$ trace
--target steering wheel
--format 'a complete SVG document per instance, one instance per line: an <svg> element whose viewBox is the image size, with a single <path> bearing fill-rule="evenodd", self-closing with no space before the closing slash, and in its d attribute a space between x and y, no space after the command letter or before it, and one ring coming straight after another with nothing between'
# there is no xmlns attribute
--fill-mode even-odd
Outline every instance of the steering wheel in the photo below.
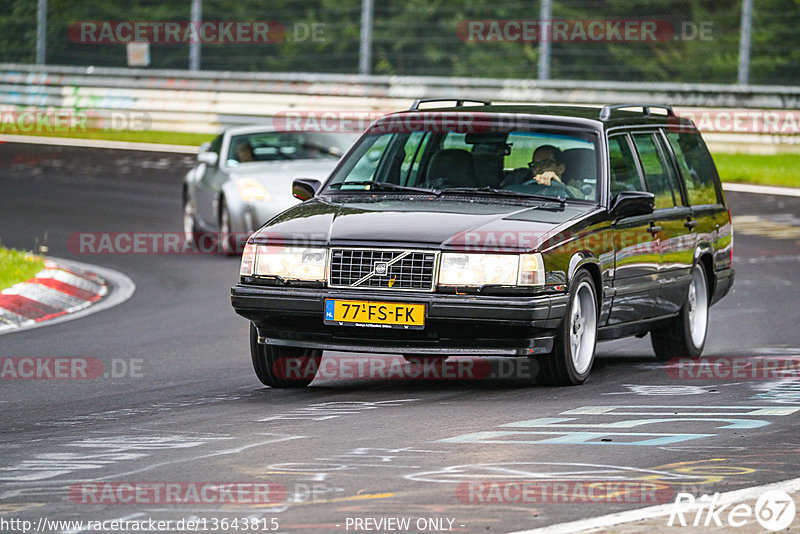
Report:
<svg viewBox="0 0 800 534"><path fill-rule="evenodd" d="M553 196L563 196L567 198L574 198L573 194L567 186L561 182L556 180L551 180L550 185L548 186L536 183L527 183L522 187L526 188L521 192L525 192L533 194L539 194Z"/></svg>

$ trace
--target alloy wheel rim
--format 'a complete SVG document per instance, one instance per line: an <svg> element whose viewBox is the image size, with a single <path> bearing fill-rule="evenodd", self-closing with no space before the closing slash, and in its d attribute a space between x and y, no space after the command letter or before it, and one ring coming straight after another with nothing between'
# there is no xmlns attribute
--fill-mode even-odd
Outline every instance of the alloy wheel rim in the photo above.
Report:
<svg viewBox="0 0 800 534"><path fill-rule="evenodd" d="M704 342L707 330L708 310L708 298L707 287L705 280L701 271L698 269L693 272L687 303L690 333L692 341L695 347L700 347Z"/></svg>
<svg viewBox="0 0 800 534"><path fill-rule="evenodd" d="M228 211L226 207L223 207L221 214L220 229L220 234L221 244L223 252L227 253L231 251L230 236L230 219Z"/></svg>
<svg viewBox="0 0 800 534"><path fill-rule="evenodd" d="M581 375L588 370L592 362L596 338L596 328L597 324L596 303L591 286L586 282L582 282L575 294L571 309L569 329L569 337L572 360L576 372Z"/></svg>
<svg viewBox="0 0 800 534"><path fill-rule="evenodd" d="M194 219L192 210L189 202L187 200L184 204L184 210L183 219L184 233L188 234L192 234L194 231Z"/></svg>

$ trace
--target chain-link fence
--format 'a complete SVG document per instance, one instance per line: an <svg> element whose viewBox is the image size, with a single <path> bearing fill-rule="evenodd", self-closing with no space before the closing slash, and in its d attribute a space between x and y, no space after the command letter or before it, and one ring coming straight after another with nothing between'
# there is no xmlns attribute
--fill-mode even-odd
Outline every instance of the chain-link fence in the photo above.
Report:
<svg viewBox="0 0 800 534"><path fill-rule="evenodd" d="M369 74L454 76L532 79L736 83L741 54L740 45L743 14L741 1L727 3L711 0L548 0L550 15L542 18L541 1L496 3L490 0L471 0L468 5L456 0L408 0L375 3L370 10ZM203 25L192 23L192 0L46 0L47 10L44 63L52 65L128 67L128 40L149 40L149 69L189 69L192 41L196 41L200 71L358 73L362 53L362 14L370 0L194 0ZM800 0L758 0L753 4L749 56L749 84L797 85L800 78ZM35 0L6 0L0 11L0 63L35 63L37 43L37 8ZM540 76L543 52L548 62Z"/></svg>

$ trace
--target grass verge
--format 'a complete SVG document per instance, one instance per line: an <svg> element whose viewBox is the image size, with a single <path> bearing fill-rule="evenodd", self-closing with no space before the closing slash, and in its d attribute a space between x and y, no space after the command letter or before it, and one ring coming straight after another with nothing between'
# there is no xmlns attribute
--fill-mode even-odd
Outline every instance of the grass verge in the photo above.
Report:
<svg viewBox="0 0 800 534"><path fill-rule="evenodd" d="M76 139L87 139L117 141L198 146L204 142L213 140L215 134L208 134L184 132L150 131L104 130L88 130L82 131L70 131L69 133L53 131L21 132L13 131L0 132L11 135L31 135L43 137L60 137Z"/></svg>
<svg viewBox="0 0 800 534"><path fill-rule="evenodd" d="M27 281L44 268L44 258L40 256L36 256L30 253L11 249L0 248L0 290L10 287L17 283Z"/></svg>
<svg viewBox="0 0 800 534"><path fill-rule="evenodd" d="M721 178L723 182L731 182L790 187L800 187L800 154L791 153L770 155L746 154L734 154L720 153L713 156Z"/></svg>

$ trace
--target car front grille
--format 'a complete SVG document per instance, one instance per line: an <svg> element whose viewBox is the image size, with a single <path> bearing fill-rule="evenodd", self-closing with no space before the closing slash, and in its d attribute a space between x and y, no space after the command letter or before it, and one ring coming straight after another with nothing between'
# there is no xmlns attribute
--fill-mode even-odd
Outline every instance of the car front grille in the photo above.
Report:
<svg viewBox="0 0 800 534"><path fill-rule="evenodd" d="M331 250L330 276L329 283L330 287L340 287L391 290L433 291L436 260L436 252L399 250L352 249L335 248Z"/></svg>

